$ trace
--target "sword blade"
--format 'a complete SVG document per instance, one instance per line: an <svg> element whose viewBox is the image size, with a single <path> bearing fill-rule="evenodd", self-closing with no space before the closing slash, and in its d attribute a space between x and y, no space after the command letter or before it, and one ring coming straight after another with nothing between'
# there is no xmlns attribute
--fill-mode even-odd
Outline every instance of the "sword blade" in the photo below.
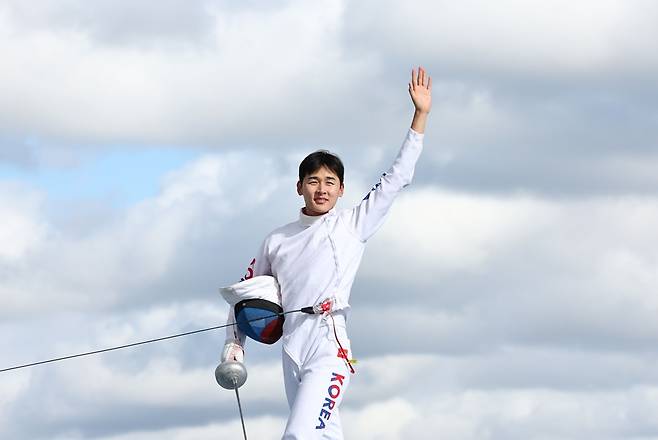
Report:
<svg viewBox="0 0 658 440"><path fill-rule="evenodd" d="M238 388L236 385L235 390L236 396L238 404L239 412L243 431L244 439L247 440L247 437L245 425L243 415L240 398L239 395Z"/></svg>

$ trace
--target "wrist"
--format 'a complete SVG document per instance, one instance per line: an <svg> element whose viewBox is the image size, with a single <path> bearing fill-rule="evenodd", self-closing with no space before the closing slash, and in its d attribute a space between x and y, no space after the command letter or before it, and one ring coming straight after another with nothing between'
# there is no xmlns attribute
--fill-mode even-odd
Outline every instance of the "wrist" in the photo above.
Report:
<svg viewBox="0 0 658 440"><path fill-rule="evenodd" d="M244 348L240 345L234 342L230 341L225 344L223 351L222 350L221 362L231 361L244 362Z"/></svg>
<svg viewBox="0 0 658 440"><path fill-rule="evenodd" d="M427 119L428 112L423 112L416 110L412 119L411 128L419 134L423 134L425 130L426 123L428 118Z"/></svg>

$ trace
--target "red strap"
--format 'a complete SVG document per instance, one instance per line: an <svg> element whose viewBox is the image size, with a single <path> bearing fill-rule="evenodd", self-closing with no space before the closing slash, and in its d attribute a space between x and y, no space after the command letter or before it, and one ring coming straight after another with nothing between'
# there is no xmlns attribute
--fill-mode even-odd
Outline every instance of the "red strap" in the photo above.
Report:
<svg viewBox="0 0 658 440"><path fill-rule="evenodd" d="M348 351L343 348L342 345L339 340L336 330L335 321L333 315L330 313L328 313L332 320L334 333L336 340L337 343L339 347L339 357L344 358L345 362L353 375L355 371L350 362L348 358Z"/></svg>

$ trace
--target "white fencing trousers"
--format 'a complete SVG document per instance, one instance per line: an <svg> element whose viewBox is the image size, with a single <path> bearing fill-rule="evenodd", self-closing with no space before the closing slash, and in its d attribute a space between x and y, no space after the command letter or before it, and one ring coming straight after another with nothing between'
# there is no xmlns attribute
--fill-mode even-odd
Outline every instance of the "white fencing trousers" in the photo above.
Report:
<svg viewBox="0 0 658 440"><path fill-rule="evenodd" d="M302 352L301 366L283 349L283 366L285 390L290 410L290 414L282 440L307 440L320 439L343 440L343 435L339 412L339 408L349 384L351 374L345 360L351 357L350 341L347 337L345 328L337 322L336 329L340 343L344 351L340 350L335 338L332 322L330 318L314 330L308 339L308 344Z"/></svg>

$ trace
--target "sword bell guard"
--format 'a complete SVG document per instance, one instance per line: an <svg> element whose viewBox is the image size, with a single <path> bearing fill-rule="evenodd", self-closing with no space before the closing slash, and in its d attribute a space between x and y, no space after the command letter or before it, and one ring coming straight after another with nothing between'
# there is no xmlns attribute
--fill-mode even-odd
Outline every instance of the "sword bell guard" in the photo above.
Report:
<svg viewBox="0 0 658 440"><path fill-rule="evenodd" d="M225 361L218 365L215 371L215 377L218 384L222 387L230 390L239 388L246 382L247 376L247 371L243 363L235 361Z"/></svg>

